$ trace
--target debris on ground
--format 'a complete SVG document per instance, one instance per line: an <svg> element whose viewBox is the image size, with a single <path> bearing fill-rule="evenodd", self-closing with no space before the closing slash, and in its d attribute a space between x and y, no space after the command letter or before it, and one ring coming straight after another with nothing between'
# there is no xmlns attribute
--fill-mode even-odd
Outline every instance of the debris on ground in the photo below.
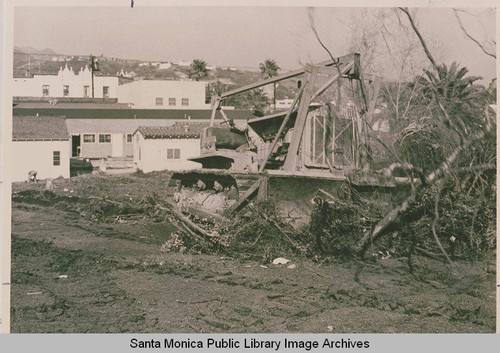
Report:
<svg viewBox="0 0 500 353"><path fill-rule="evenodd" d="M12 332L149 332L153 331L200 332L403 332L495 332L495 258L471 261L462 258L464 239L455 230L445 238L455 237L454 266L419 252L409 258L401 255L400 247L390 252L390 247L400 243L402 232L391 242L382 241L372 252L379 254L372 263L354 257L347 259L319 251L311 225L298 229L290 225L290 220L282 218L272 200L254 203L229 219L219 214L220 220L188 209L177 214L165 203L168 174L158 173L115 177L84 175L68 180L54 180L54 190L44 190L45 184L14 183L12 193ZM488 219L478 212L474 219L478 227L486 225ZM350 234L325 233L321 236L342 240ZM353 205L353 210L365 211L370 209L359 200ZM294 260L282 265L270 265L279 257ZM328 202L326 217L337 208ZM349 230L340 224L332 223L336 230ZM368 220L377 212L373 210L364 216ZM445 217L457 217L452 209ZM478 244L486 251L488 242ZM348 205L352 199L338 199ZM355 220L345 213L345 220ZM312 212L326 211L319 207ZM198 319L186 321L187 316ZM75 192L64 192L64 187Z"/></svg>
<svg viewBox="0 0 500 353"><path fill-rule="evenodd" d="M291 261L285 258L280 257L275 259L272 262L273 265L282 265L286 264L290 262Z"/></svg>
<svg viewBox="0 0 500 353"><path fill-rule="evenodd" d="M164 252L199 253L215 253L237 258L256 259L267 265L280 256L306 257L320 261L352 259L357 256L356 247L358 243L382 217L384 203L368 202L346 183L336 196L320 189L313 199L314 203L310 223L299 228L281 212L281 206L273 200L251 202L240 212L229 218L217 212L228 200L226 191L181 189L179 206L173 206L165 202L167 195L158 193L158 189L150 192L127 192L123 193L101 192L113 186L100 176L80 176L68 182L63 179L53 181L53 190L45 190L41 184L22 184L23 188L13 190L12 198L14 202L55 207L60 210L71 212L90 221L128 225L149 221L169 224L176 229L160 248ZM454 204L449 197L441 197L443 215L439 221L441 242L453 259L474 255L476 259L489 257L495 247L493 220L488 203L474 212L475 198L456 194ZM373 258L386 259L416 254L440 259L429 225L432 221L432 216L420 215L433 201L433 189L429 189L401 219L404 223L375 245L370 253ZM139 182L147 176L142 175L122 178L123 187ZM472 230L467 223L481 233L482 237L471 238ZM468 221L460 221L459 213L468 216ZM168 181L168 176L159 179L159 183ZM202 203L209 207L197 207ZM463 225L458 227L457 222Z"/></svg>

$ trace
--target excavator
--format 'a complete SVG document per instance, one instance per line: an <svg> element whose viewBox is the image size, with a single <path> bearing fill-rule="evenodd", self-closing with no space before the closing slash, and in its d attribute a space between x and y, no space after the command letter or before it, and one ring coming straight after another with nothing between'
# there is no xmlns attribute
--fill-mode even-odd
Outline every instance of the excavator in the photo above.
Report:
<svg viewBox="0 0 500 353"><path fill-rule="evenodd" d="M227 219L255 200L272 198L278 202L280 211L288 213L295 211L304 224L311 213L315 197L336 198L346 182L358 196L366 199L375 198L380 202L388 205L396 200L400 191L408 186L407 182L382 171L374 171L371 167L371 153L368 131L369 122L374 113L382 78L377 77L365 78L362 73L359 54L354 53L315 64L308 64L303 68L234 89L211 98L211 119L201 138L201 155L190 160L202 164L200 169L173 173L168 186L169 201L173 206L185 213L199 213L203 216L216 218L221 216ZM222 104L227 98L272 84L276 84L285 80L296 80L297 90L291 105L288 109L249 119L244 126L240 126L227 117Z"/></svg>

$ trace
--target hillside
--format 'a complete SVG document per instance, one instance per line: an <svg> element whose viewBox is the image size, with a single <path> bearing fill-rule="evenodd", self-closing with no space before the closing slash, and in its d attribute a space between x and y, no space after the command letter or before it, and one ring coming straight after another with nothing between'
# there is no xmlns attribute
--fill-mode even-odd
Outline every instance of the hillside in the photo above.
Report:
<svg viewBox="0 0 500 353"><path fill-rule="evenodd" d="M114 76L124 73L120 78L120 84L131 82L135 80L187 80L189 67L173 63L167 68L161 68L158 62L133 60L118 58L110 58L102 56L95 57L99 63L99 70L95 75L100 76ZM58 54L49 48L40 50L30 47L14 47L14 77L29 77L36 74L47 75L57 74L60 68L66 65L77 72L83 67L90 64L90 56L66 55ZM217 84L221 90L225 91L252 83L262 79L260 72L233 68L214 67L208 73L208 77L204 80L213 84ZM289 80L278 84L276 94L276 99L293 98L296 86L296 80ZM210 97L213 92L207 91L207 96Z"/></svg>

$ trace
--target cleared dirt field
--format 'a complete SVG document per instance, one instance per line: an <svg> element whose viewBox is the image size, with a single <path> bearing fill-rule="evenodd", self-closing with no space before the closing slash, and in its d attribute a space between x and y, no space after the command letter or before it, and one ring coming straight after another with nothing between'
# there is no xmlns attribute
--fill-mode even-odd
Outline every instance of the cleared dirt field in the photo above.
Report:
<svg viewBox="0 0 500 353"><path fill-rule="evenodd" d="M66 180L56 180L54 191L44 191L44 184L13 184L12 212L12 332L75 332L149 332L168 333L191 332L344 332L495 332L495 262L489 261L456 263L456 268L425 258L416 258L416 273L409 273L406 259L387 259L372 263L357 261L319 264L304 258L290 258L295 268L215 255L161 252L161 246L176 229L159 214L155 216L154 210L145 216L109 203L104 207L101 198L141 205L148 197L159 199L165 196L168 173L154 173L146 175L106 176L88 175Z"/></svg>

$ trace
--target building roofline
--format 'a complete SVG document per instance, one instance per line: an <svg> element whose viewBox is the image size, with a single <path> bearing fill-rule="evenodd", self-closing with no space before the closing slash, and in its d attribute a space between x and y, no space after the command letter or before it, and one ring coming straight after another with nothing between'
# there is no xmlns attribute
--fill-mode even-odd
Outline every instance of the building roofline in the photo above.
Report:
<svg viewBox="0 0 500 353"><path fill-rule="evenodd" d="M20 138L12 138L13 143L14 142L31 141L41 142L39 141L69 141L70 137L68 135L68 138L50 138L38 139Z"/></svg>
<svg viewBox="0 0 500 353"><path fill-rule="evenodd" d="M75 108L65 108L43 107L39 108L31 107L27 108L13 107L13 116L33 116L38 113L41 116L65 116L67 120L76 119L154 119L177 120L210 120L211 114L211 109L136 109L120 108L116 109L110 108L95 109ZM250 110L225 110L226 115L231 119L238 120L247 120L255 117ZM217 111L216 119L222 121L221 113Z"/></svg>
<svg viewBox="0 0 500 353"><path fill-rule="evenodd" d="M199 139L203 133L204 129L208 127L208 122L203 122L191 123L187 122L178 122L171 126L139 126L134 133L138 132L142 135L144 139Z"/></svg>

